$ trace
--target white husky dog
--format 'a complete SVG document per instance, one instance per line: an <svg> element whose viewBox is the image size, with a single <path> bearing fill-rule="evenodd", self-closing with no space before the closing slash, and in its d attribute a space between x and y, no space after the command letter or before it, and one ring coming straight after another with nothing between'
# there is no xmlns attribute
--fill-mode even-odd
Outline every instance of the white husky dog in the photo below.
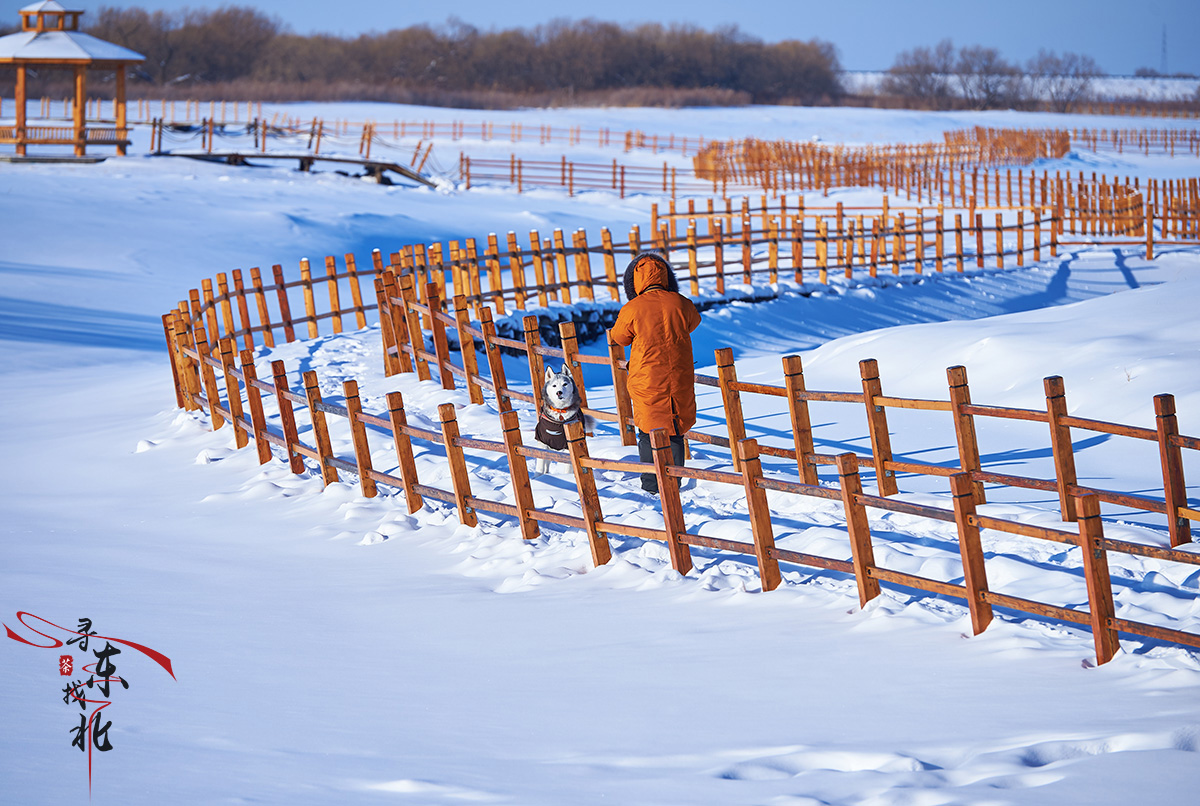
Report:
<svg viewBox="0 0 1200 806"><path fill-rule="evenodd" d="M546 367L542 390L542 405L534 437L537 441L554 450L562 451L567 449L567 439L565 433L565 423L575 421L583 423L585 428L590 428L590 419L581 413L581 401L573 377L564 364L558 372ZM536 473L548 473L552 464L549 460L537 459Z"/></svg>

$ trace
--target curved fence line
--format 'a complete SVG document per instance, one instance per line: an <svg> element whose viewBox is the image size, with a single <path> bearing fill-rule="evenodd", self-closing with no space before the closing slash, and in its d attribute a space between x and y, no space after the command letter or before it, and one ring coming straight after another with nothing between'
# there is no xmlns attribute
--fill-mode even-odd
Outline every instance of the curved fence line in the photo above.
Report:
<svg viewBox="0 0 1200 806"><path fill-rule="evenodd" d="M216 430L231 422L238 447L254 442L261 463L269 461L276 446L296 473L306 473L306 459L329 484L345 472L357 476L364 496L377 495L380 484L398 491L412 513L428 498L454 506L463 524L476 525L479 511L515 518L525 539L535 538L544 523L586 531L595 565L611 558L610 536L622 535L667 542L673 567L685 575L692 567L691 546L753 556L765 591L780 584L780 562L852 574L864 605L887 583L967 600L976 634L986 628L998 606L1090 627L1100 663L1113 657L1120 632L1200 648L1200 634L1116 617L1107 559L1110 551L1197 566L1200 554L1104 537L1100 513L1102 502L1165 515L1172 547L1191 541L1191 521L1200 520L1200 509L1190 506L1183 471L1183 450L1200 450L1200 438L1179 434L1172 395L1155 397L1156 428L1152 430L1068 415L1062 378L1047 378L1045 411L973 404L964 367L949 368L947 400L919 400L884 395L875 361L861 361L861 391L808 391L799 356L784 357L782 385L739 382L730 350L716 351L717 377L696 375L696 384L720 390L726 433L688 432L688 440L730 451L728 470L672 466L666 434L652 433L653 463L591 458L583 429L571 427L566 455L523 444L513 401L538 406L533 395L508 387L501 352L524 354L533 378L541 377L544 360L559 359L571 370L587 403L582 364L606 364L611 374L615 411L589 407L592 417L615 425L625 446L634 443L624 349L610 342L607 357L580 354L575 322L559 324L557 347L542 342L543 322L525 315L518 339L496 332L504 294L490 295L472 284L489 275L490 246L479 274L450 263L420 264L416 247L405 247L384 267L381 252L374 252L374 305L353 291L354 307L341 308L337 281L360 277L352 263L341 273L330 257L325 268L331 311L316 314L314 280L305 262L300 281L286 282L277 269L274 286L263 286L255 273L250 292L197 296L163 318L179 406L207 411ZM270 380L260 380L251 349L257 331L267 340L279 323L233 328L233 302L248 325L248 297L261 307L272 290L279 298L289 340L301 324L315 337L319 320L330 319L339 333L343 316L354 314L361 328L367 310L377 310L387 375L410 371L449 390L463 384L472 403L483 403L489 391L499 412L502 442L461 434L453 405L439 406L440 430L410 427L401 394L389 394L387 413L363 411L356 381L345 382L342 404L323 401L316 372L303 373L303 393L292 388L284 362L271 362ZM1080 547L1089 605L1086 611L1010 596L989 588L979 534L987 529ZM956 524L964 582L927 578L881 567L874 560L868 510L899 512ZM1099 489L1078 483L1072 446L1072 430L1107 434L1158 444L1163 480L1162 497ZM846 517L848 558L804 553L775 546L769 492L841 501ZM997 473L983 464L974 434L980 416L1046 423L1056 473L1052 480ZM689 533L678 485L688 477L743 489L753 544ZM909 461L892 453L887 417L890 407L946 412L953 423L959 457L954 466ZM662 529L608 520L594 474L596 470L657 475ZM976 508L986 502L985 484L1055 492L1064 521L1079 523L1076 529L1051 529L981 515ZM863 411L872 449L867 453L820 454L815 448L809 412L811 403L849 404ZM529 457L570 464L581 506L578 517L537 509L525 464ZM741 412L746 394L782 398L791 427L792 445L768 444L749 432ZM506 500L486 500L472 493L472 454L504 454L512 481ZM954 507L942 508L898 501L899 479L916 476L947 478ZM417 477L412 441L442 446L452 489L434 488ZM595 288L585 272L574 280L521 285L529 297ZM396 466L382 471L372 465L371 435L391 440ZM334 455L329 419L346 421L353 457ZM305 295L305 316L291 318L286 290L299 287ZM819 467L836 467L838 486L818 478ZM308 442L301 441L298 413L308 411ZM860 468L871 472L876 493L864 492ZM540 259L566 266L566 247ZM763 268L751 253L751 272L772 270L770 253ZM774 462L764 473L762 457L785 460L790 473ZM459 364L451 361L451 341L459 345ZM616 301L615 268L607 285ZM611 243L601 249L608 265ZM588 255L578 244L573 258ZM235 339L247 346L237 354Z"/></svg>

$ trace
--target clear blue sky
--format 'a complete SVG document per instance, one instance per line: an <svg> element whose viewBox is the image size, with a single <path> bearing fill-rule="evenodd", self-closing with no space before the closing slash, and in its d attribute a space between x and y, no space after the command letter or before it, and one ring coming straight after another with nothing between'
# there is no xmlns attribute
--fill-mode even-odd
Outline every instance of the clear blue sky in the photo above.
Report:
<svg viewBox="0 0 1200 806"><path fill-rule="evenodd" d="M1024 62L1041 48L1090 54L1107 73L1127 76L1140 66L1161 69L1163 28L1167 32L1168 70L1200 74L1200 0L909 0L782 0L655 2L640 0L607 0L601 3L571 3L536 0L346 0L337 3L326 0L228 0L177 2L170 0L58 0L66 7L91 11L103 6L139 6L149 9L214 8L221 5L246 5L280 18L296 32L350 35L420 24L440 25L453 15L481 29L530 28L555 18L592 18L620 23L686 23L707 29L734 23L744 32L765 41L819 38L835 43L845 70L885 70L899 51L949 38L957 45L995 46L1009 61ZM33 0L0 0L0 17L17 22L17 10Z"/></svg>

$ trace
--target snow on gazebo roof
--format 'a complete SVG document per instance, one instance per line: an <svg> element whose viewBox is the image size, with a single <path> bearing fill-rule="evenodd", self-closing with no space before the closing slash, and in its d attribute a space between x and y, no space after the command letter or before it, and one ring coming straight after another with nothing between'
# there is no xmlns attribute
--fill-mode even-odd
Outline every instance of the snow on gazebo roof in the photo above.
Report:
<svg viewBox="0 0 1200 806"><path fill-rule="evenodd" d="M146 60L142 54L78 31L78 17L84 12L69 10L54 0L41 0L20 9L24 30L0 38L0 62L63 62L74 63L105 62L138 62ZM36 16L36 26L32 20Z"/></svg>
<svg viewBox="0 0 1200 806"><path fill-rule="evenodd" d="M0 37L0 61L107 61L138 62L146 60L144 55L78 31L48 31L42 32L26 31ZM54 4L54 0L44 0L44 4Z"/></svg>
<svg viewBox="0 0 1200 806"><path fill-rule="evenodd" d="M67 9L53 0L40 0L42 1L31 4L20 9L21 12L31 12L35 13L41 11L63 12Z"/></svg>

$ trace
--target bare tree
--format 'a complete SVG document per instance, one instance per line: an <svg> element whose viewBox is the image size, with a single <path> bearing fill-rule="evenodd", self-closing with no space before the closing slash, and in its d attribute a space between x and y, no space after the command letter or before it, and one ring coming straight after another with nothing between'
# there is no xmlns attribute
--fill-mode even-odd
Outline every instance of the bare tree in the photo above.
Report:
<svg viewBox="0 0 1200 806"><path fill-rule="evenodd" d="M956 69L963 97L970 106L976 109L990 109L1009 105L1020 98L1020 87L1021 77L1016 69L1001 57L997 49L980 46L963 47L959 53Z"/></svg>
<svg viewBox="0 0 1200 806"><path fill-rule="evenodd" d="M137 7L125 9L101 7L91 21L85 16L86 29L90 34L126 47L146 56L146 61L135 69L142 78L155 82L162 83L172 78L175 56L175 32L179 26L178 15L161 11L149 12Z"/></svg>
<svg viewBox="0 0 1200 806"><path fill-rule="evenodd" d="M1061 55L1043 49L1027 63L1027 71L1033 82L1036 95L1048 101L1055 111L1067 113L1075 103L1085 99L1089 95L1093 77L1100 74L1100 68L1090 56L1067 52Z"/></svg>
<svg viewBox="0 0 1200 806"><path fill-rule="evenodd" d="M949 105L953 96L951 78L954 68L954 48L950 39L944 39L933 48L919 47L899 53L882 84L884 92L922 101L937 108L943 108Z"/></svg>

